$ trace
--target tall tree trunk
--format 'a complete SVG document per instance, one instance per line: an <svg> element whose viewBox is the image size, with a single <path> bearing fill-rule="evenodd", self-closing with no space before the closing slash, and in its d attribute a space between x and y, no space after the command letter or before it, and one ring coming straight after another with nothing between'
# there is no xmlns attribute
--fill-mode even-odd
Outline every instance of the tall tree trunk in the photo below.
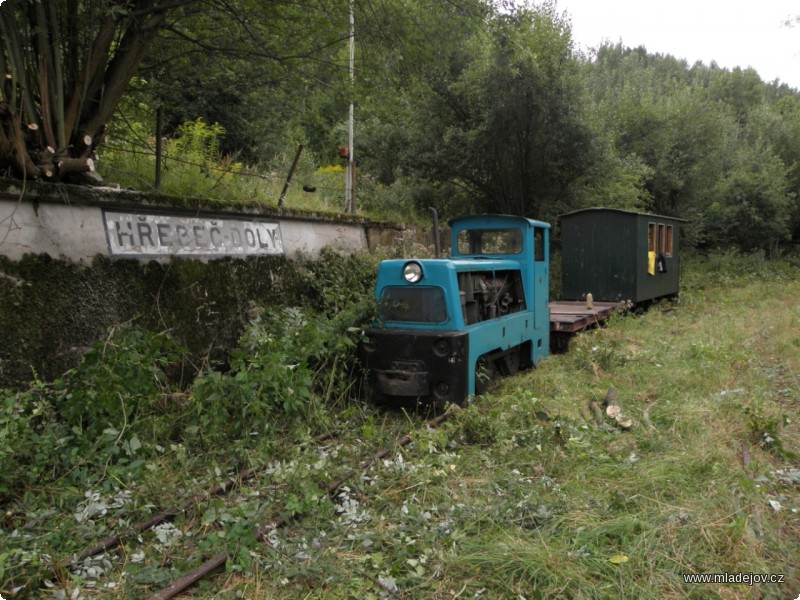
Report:
<svg viewBox="0 0 800 600"><path fill-rule="evenodd" d="M17 177L29 177L34 178L41 176L41 170L30 157L23 134L19 117L6 102L1 102L0 107L0 169L10 169Z"/></svg>

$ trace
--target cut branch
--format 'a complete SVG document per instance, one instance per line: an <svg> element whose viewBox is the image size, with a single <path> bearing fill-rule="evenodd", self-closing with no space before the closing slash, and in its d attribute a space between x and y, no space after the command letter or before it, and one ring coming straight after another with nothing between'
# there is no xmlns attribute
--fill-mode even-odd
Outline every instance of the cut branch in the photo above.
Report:
<svg viewBox="0 0 800 600"><path fill-rule="evenodd" d="M62 41L58 24L57 3L48 2L49 10L48 30L50 34L51 42L50 47L52 51L51 62L53 66L55 84L52 90L52 104L56 129L56 148L65 148L67 143L66 138L65 120L64 73L62 62Z"/></svg>
<svg viewBox="0 0 800 600"><path fill-rule="evenodd" d="M49 84L48 71L46 60L44 56L40 54L39 59L40 101L40 105L45 141L51 147L56 145L55 138L52 125L52 121Z"/></svg>
<svg viewBox="0 0 800 600"><path fill-rule="evenodd" d="M63 177L65 175L70 173L93 172L95 171L94 162L91 158L61 158L57 164L59 176Z"/></svg>
<svg viewBox="0 0 800 600"><path fill-rule="evenodd" d="M15 3L8 0L0 5L0 36L5 42L8 55L10 71L15 85L15 89L19 92L23 111L27 122L36 122L37 115L32 95L33 87L28 78L29 73L35 70L33 65L28 68L22 54L23 45L19 37L18 27L14 17ZM14 98L15 107L18 98Z"/></svg>
<svg viewBox="0 0 800 600"><path fill-rule="evenodd" d="M39 168L33 161L26 146L19 116L13 112L12 108L6 103L0 103L0 167L10 166L20 175L31 177L38 177L42 174Z"/></svg>
<svg viewBox="0 0 800 600"><path fill-rule="evenodd" d="M618 427L625 430L630 429L633 425L633 420L623 415L621 407L618 401L618 397L617 390L612 387L608 391L604 401L605 413L607 417L611 418Z"/></svg>
<svg viewBox="0 0 800 600"><path fill-rule="evenodd" d="M82 112L85 101L92 86L92 82L97 82L93 85L99 86L102 81L102 73L108 59L108 55L117 29L117 23L112 16L108 16L103 22L87 56L86 65L80 71L73 90L69 105L65 114L65 130L71 137L78 122L78 115Z"/></svg>
<svg viewBox="0 0 800 600"><path fill-rule="evenodd" d="M599 426L603 424L603 415L602 411L600 407L596 401L593 400L589 402L589 407L592 413L595 423Z"/></svg>
<svg viewBox="0 0 800 600"><path fill-rule="evenodd" d="M96 90L87 97L89 104L84 106L81 129L94 136L109 122L132 77L136 72L149 44L166 18L166 12L155 12L141 24L132 21L128 26L106 71L101 88ZM155 3L151 0L150 7Z"/></svg>
<svg viewBox="0 0 800 600"><path fill-rule="evenodd" d="M612 387L608 391L604 403L605 408L605 412L608 417L615 418L621 414L621 408L618 402L616 389Z"/></svg>
<svg viewBox="0 0 800 600"><path fill-rule="evenodd" d="M74 145L74 151L71 153L75 156L82 157L88 157L92 150L93 136L83 130L75 136Z"/></svg>

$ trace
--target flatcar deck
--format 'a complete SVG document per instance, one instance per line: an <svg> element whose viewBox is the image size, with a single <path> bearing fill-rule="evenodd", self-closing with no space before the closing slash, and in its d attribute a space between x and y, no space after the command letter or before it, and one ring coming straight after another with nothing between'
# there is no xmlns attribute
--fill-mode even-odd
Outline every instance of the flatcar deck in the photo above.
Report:
<svg viewBox="0 0 800 600"><path fill-rule="evenodd" d="M550 311L550 328L552 332L574 333L595 325L598 325L610 317L620 305L619 303L593 301L593 308L588 309L584 301L551 301L549 305Z"/></svg>

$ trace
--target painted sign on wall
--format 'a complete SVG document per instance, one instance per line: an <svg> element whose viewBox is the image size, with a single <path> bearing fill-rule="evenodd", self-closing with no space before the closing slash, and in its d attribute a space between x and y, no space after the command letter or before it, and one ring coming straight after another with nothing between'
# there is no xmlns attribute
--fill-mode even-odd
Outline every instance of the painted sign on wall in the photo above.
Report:
<svg viewBox="0 0 800 600"><path fill-rule="evenodd" d="M103 210L103 216L110 255L135 257L186 256L231 256L284 255L284 250L279 223L260 220L250 220L215 217L195 217Z"/></svg>

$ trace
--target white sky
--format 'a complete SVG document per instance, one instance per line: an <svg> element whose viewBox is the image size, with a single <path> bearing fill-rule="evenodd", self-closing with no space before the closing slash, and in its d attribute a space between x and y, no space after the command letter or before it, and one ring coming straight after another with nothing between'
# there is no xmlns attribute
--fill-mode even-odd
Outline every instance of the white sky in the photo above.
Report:
<svg viewBox="0 0 800 600"><path fill-rule="evenodd" d="M645 46L649 53L669 54L693 64L698 60L708 65L714 60L721 67L731 69L735 67L753 67L765 82L778 80L800 90L800 26L788 27L782 23L800 14L800 1L794 0L556 0L559 14L566 12L572 23L572 31L576 46L585 50L596 47L605 41L622 43L629 47Z"/></svg>

